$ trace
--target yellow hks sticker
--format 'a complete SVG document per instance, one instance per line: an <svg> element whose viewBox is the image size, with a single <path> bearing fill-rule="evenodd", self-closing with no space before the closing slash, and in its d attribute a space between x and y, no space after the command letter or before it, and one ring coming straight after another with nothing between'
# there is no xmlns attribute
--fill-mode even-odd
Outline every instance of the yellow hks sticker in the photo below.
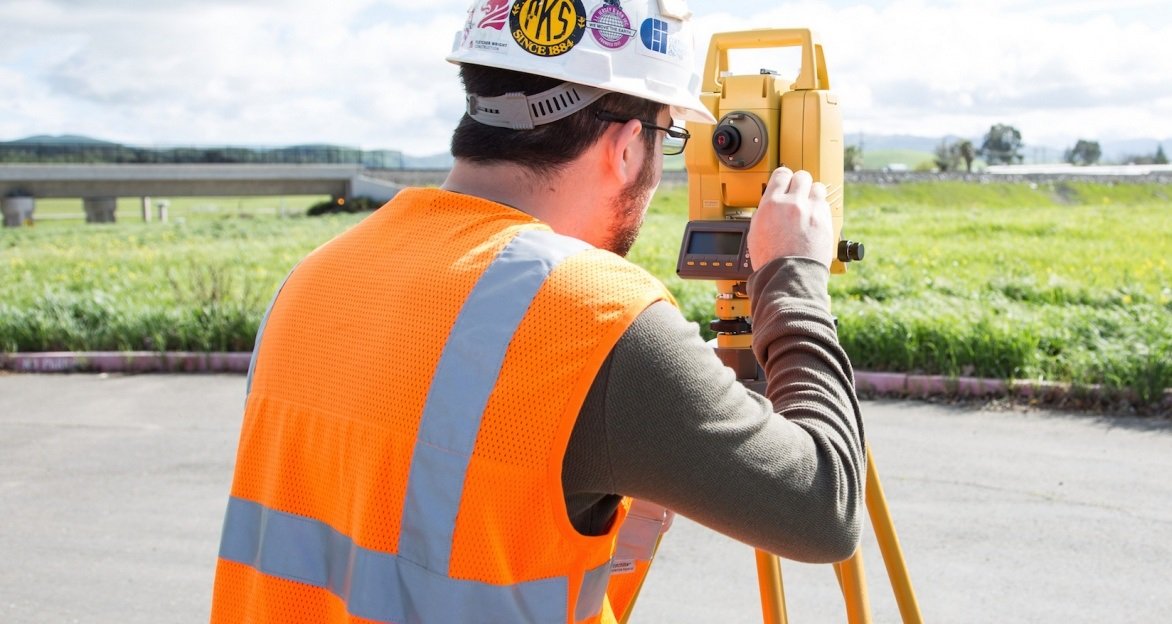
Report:
<svg viewBox="0 0 1172 624"><path fill-rule="evenodd" d="M581 0L516 0L511 7L510 16L510 29L515 42L529 53L544 57L558 56L569 52L581 39L586 29L587 20L584 6Z"/></svg>

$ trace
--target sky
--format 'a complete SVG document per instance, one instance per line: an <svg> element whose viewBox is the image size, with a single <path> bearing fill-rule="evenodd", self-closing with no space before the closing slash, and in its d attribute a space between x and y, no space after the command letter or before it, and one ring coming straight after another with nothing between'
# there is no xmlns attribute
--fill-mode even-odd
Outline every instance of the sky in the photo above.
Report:
<svg viewBox="0 0 1172 624"><path fill-rule="evenodd" d="M443 152L464 105L455 67L444 60L470 3L459 0L0 0L0 141L40 134L77 134L137 145L276 145L326 143L427 155ZM1018 126L1027 145L1069 146L1077 139L1172 138L1172 3L1165 0L1035 0L819 2L692 0L700 62L712 32L769 27L814 29L823 41L832 90L840 97L847 136L859 134L980 137L994 123ZM732 56L734 72L755 72L760 64L794 76L797 55L777 51ZM585 0L588 9L602 0Z"/></svg>

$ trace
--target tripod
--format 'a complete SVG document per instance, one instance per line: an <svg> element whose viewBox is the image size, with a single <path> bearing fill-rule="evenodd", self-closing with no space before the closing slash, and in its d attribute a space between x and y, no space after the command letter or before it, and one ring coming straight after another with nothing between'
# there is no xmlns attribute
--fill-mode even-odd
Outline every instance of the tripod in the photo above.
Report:
<svg viewBox="0 0 1172 624"><path fill-rule="evenodd" d="M922 619L903 555L871 451L868 446L866 454L865 504L902 620L906 624L922 624ZM861 547L848 559L833 565L844 599L848 624L870 624L872 620ZM760 550L755 550L756 562L763 620L763 624L788 624L780 560L776 555ZM759 393L765 394L764 372L754 363L751 368L742 368L739 373L744 376L741 381L745 386ZM727 363L738 363L738 353L717 347L716 351Z"/></svg>
<svg viewBox="0 0 1172 624"><path fill-rule="evenodd" d="M701 99L712 112L717 125L689 122L691 134L712 140L690 142L685 152L689 190L689 218L676 268L680 278L717 281L716 318L709 327L716 333L715 352L745 385L763 394L764 379L752 352L751 308L745 282L751 273L747 244L749 222L773 171L784 164L795 170L803 169L825 185L838 251L830 266L831 273L844 273L848 262L863 260L863 245L842 238L844 186L842 124L838 98L831 93L825 54L820 38L807 28L715 33L712 38L702 79ZM918 624L922 621L872 456L867 450L866 505L903 621ZM758 74L735 74L729 70L730 49L799 48L801 67L796 79L783 78L773 70L762 68ZM849 624L870 623L871 617L861 553L858 549L850 559L835 565ZM764 624L785 624L787 620L779 559L759 550L756 557Z"/></svg>
<svg viewBox="0 0 1172 624"><path fill-rule="evenodd" d="M922 619L903 556L870 449L868 449L865 499L868 512L902 620L906 624L922 624ZM872 621L861 550L859 548L850 559L833 565L844 597L848 624L868 624ZM764 624L788 624L779 557L757 549L756 560Z"/></svg>
<svg viewBox="0 0 1172 624"><path fill-rule="evenodd" d="M922 624L923 621L871 450L866 448L866 463L865 504L903 624ZM861 547L848 559L833 565L843 596L848 624L871 624L872 620ZM779 556L757 549L755 555L763 620L763 624L788 624L788 620L780 561ZM744 385L759 392L764 392L763 370L756 368L756 380L741 379ZM620 624L627 624L640 591L640 586L620 619Z"/></svg>

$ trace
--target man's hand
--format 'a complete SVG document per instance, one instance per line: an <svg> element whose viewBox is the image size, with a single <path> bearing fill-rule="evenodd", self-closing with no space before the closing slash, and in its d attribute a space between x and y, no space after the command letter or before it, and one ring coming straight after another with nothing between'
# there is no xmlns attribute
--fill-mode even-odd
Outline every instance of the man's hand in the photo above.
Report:
<svg viewBox="0 0 1172 624"><path fill-rule="evenodd" d="M814 259L829 267L834 254L835 245L830 207L826 200L827 190L823 184L813 182L811 175L805 171L794 172L782 166L774 171L753 217L748 236L748 247L754 271L777 257L800 256Z"/></svg>

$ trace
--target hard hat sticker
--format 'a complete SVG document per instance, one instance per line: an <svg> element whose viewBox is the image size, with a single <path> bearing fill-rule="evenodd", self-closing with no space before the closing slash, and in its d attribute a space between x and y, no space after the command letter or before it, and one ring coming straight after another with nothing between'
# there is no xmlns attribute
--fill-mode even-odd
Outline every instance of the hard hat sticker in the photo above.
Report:
<svg viewBox="0 0 1172 624"><path fill-rule="evenodd" d="M667 22L653 18L646 18L642 24L640 30L641 41L646 49L663 54L667 54L668 48L668 38L669 28Z"/></svg>
<svg viewBox="0 0 1172 624"><path fill-rule="evenodd" d="M531 54L543 57L559 56L568 52L580 41L586 29L587 18L582 0L515 0L510 11L509 21L512 37L515 43Z"/></svg>
<svg viewBox="0 0 1172 624"><path fill-rule="evenodd" d="M687 50L688 46L686 41L681 40L679 21L665 20L649 17L642 22L639 29L639 35L642 45L639 51L644 55L662 59L666 57L677 60L684 60L689 56Z"/></svg>
<svg viewBox="0 0 1172 624"><path fill-rule="evenodd" d="M509 12L508 0L490 0L483 5L480 11L483 15L477 24L477 28L483 29L490 28L500 31L504 26L508 20Z"/></svg>
<svg viewBox="0 0 1172 624"><path fill-rule="evenodd" d="M694 66L692 27L686 15L686 0L671 2L664 0L475 0L467 14L462 32L457 31L452 51L445 59L454 64L472 64L547 77L561 81L622 93L671 106L674 117L711 125L717 123L710 109L700 98L701 76ZM664 9L665 4L676 7L671 11Z"/></svg>
<svg viewBox="0 0 1172 624"><path fill-rule="evenodd" d="M504 54L508 53L510 36L505 32L504 28L509 18L509 0L489 0L477 9L475 5L469 11L461 47L468 50L474 50Z"/></svg>
<svg viewBox="0 0 1172 624"><path fill-rule="evenodd" d="M473 6L468 9L462 33L458 35L458 47L467 47L474 21L474 14L475 6Z"/></svg>
<svg viewBox="0 0 1172 624"><path fill-rule="evenodd" d="M604 48L611 49L621 49L633 38L636 33L631 27L631 20L622 9L620 0L604 0L604 3L593 11L587 24L595 41Z"/></svg>

